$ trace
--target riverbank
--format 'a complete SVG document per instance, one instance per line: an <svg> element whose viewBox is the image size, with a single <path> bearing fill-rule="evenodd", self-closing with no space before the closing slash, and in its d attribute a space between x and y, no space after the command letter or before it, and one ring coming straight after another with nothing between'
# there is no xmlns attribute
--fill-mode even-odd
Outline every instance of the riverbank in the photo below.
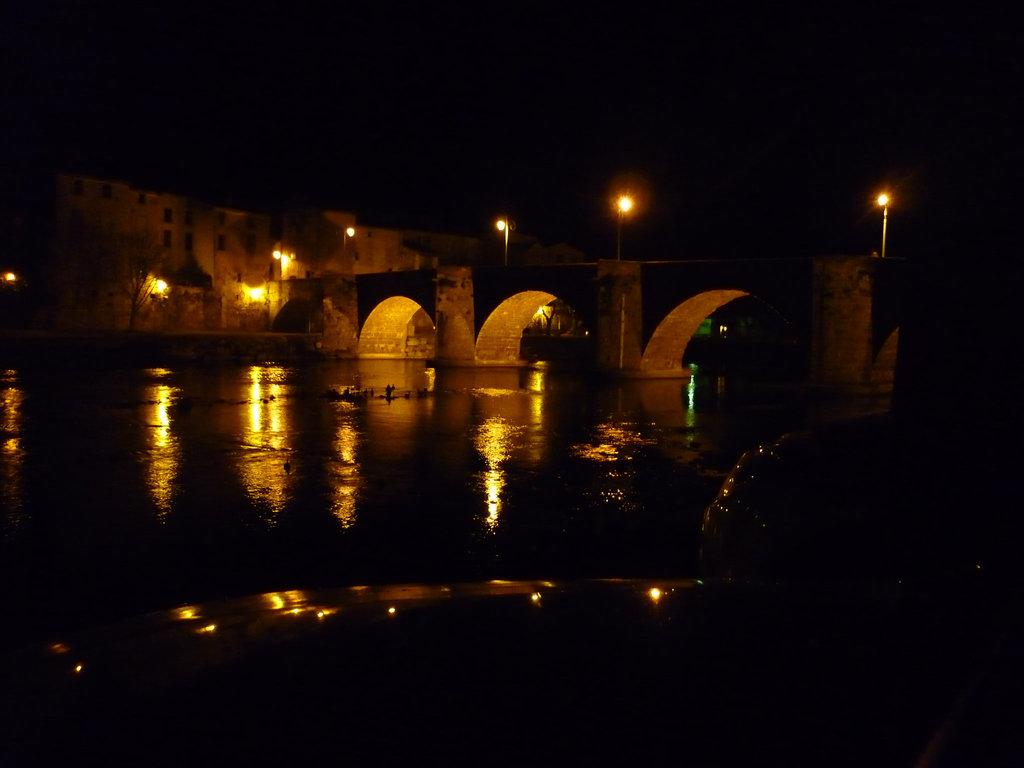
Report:
<svg viewBox="0 0 1024 768"><path fill-rule="evenodd" d="M96 332L90 333L23 331L0 331L0 365L24 367L71 366L106 367L142 367L188 363L210 363L221 362L258 363L322 359L327 354L320 349L320 334L200 332L186 333L123 332Z"/></svg>

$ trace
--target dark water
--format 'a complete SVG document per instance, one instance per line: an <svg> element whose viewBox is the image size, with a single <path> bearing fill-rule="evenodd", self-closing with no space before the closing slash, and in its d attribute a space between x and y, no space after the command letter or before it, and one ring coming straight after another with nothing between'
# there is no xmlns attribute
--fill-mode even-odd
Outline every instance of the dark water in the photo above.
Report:
<svg viewBox="0 0 1024 768"><path fill-rule="evenodd" d="M415 361L345 361L298 368L274 365L132 370L0 370L0 569L8 602L4 627L7 638L189 601L266 590L371 582L541 577L690 576L695 573L699 516L739 452L788 430L887 403L809 404L795 387L762 386L698 372L692 380L598 382L581 375L518 369L432 370ZM348 389L374 392L364 398L326 397ZM382 397L388 384L398 391L390 403Z"/></svg>

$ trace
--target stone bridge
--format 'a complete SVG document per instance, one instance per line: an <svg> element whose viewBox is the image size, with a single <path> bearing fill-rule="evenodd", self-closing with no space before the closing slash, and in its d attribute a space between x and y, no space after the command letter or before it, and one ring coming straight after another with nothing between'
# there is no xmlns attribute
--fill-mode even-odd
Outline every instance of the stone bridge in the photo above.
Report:
<svg viewBox="0 0 1024 768"><path fill-rule="evenodd" d="M342 355L369 357L430 357L439 365L523 365L521 344L523 333L539 309L558 298L571 307L593 335L593 368L609 373L646 377L687 376L681 362L687 345L702 321L721 307L741 297L753 297L783 317L806 355L812 383L831 388L891 385L898 340L904 267L902 260L862 256L825 256L810 258L659 262L605 261L588 264L499 267L450 267L325 279L291 292L316 313L325 348ZM278 316L296 315L296 306L285 300L285 284L279 287Z"/></svg>

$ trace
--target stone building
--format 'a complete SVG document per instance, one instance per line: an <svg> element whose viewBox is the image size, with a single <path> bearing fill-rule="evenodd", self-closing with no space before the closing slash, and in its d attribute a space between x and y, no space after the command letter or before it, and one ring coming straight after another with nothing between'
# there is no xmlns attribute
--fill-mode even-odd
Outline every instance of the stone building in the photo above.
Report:
<svg viewBox="0 0 1024 768"><path fill-rule="evenodd" d="M90 329L210 330L229 329L263 330L267 325L260 291L272 276L270 215L207 204L185 196L139 188L123 181L67 174L56 175L53 262L49 270L56 297L55 325L61 328Z"/></svg>

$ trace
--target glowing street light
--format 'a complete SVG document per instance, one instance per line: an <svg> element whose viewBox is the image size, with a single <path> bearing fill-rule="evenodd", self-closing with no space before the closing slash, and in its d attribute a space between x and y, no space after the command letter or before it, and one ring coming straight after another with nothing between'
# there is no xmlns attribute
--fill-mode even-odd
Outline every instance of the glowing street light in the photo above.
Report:
<svg viewBox="0 0 1024 768"><path fill-rule="evenodd" d="M348 239L354 237L356 233L355 227L349 226L344 230L343 241L343 249L347 248L347 243Z"/></svg>
<svg viewBox="0 0 1024 768"><path fill-rule="evenodd" d="M17 278L16 274L12 272L8 272L4 274L4 281L10 283L16 282Z"/></svg>
<svg viewBox="0 0 1024 768"><path fill-rule="evenodd" d="M883 219L882 232L881 253L881 257L885 258L887 219L887 210L890 197L884 193L879 195L876 201L878 205L883 206Z"/></svg>
<svg viewBox="0 0 1024 768"><path fill-rule="evenodd" d="M294 253L288 253L281 250L275 250L273 253L273 259L281 261L281 278L284 279L286 275L289 260L294 258Z"/></svg>
<svg viewBox="0 0 1024 768"><path fill-rule="evenodd" d="M496 225L497 230L504 233L504 265L508 267L508 251L509 235L510 231L515 230L516 226L516 222L506 217L505 218L497 220Z"/></svg>
<svg viewBox="0 0 1024 768"><path fill-rule="evenodd" d="M621 260L621 239L622 217L632 209L633 205L633 199L627 195L620 195L616 202L617 218L617 245L616 256L617 260Z"/></svg>

